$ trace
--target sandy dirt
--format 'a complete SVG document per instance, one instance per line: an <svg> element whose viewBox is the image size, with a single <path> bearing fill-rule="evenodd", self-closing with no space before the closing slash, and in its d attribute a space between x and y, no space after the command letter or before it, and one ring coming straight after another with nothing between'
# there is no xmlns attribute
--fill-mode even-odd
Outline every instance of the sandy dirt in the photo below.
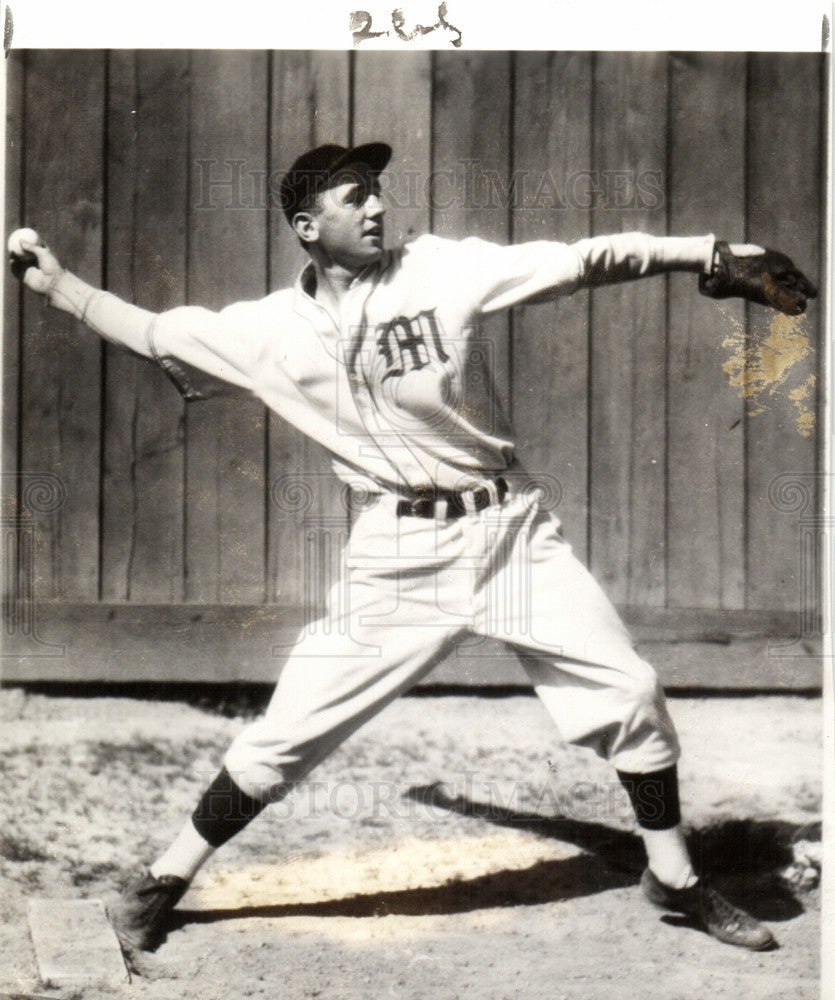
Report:
<svg viewBox="0 0 835 1000"><path fill-rule="evenodd" d="M817 885L821 806L821 704L817 699L794 697L675 699L670 703L683 743L682 792L695 858L727 894L768 922L782 947L759 955L719 944L683 919L666 916L643 901L637 883L644 860L626 799L609 767L579 749L561 746L535 697L422 696L400 699L346 743L286 802L275 806L208 862L179 906L178 927L124 989L55 990L39 981L25 914L29 896L109 899L118 883L165 848L216 769L227 743L247 720L184 704L117 698L49 697L12 688L1 692L3 795L0 836L0 992L94 999L116 996L170 1000L256 997L342 1000L369 998L524 1000L700 1000L705 997L802 1000L818 996L820 899Z"/></svg>

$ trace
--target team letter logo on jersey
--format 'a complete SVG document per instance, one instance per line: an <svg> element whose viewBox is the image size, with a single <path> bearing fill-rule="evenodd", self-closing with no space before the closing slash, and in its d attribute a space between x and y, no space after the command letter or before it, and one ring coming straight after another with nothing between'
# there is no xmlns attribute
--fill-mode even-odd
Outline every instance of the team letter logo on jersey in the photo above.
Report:
<svg viewBox="0 0 835 1000"><path fill-rule="evenodd" d="M424 368L434 360L444 363L449 360L441 342L441 332L433 310L423 310L413 318L399 317L377 326L376 335L377 348L385 363L385 371L381 381Z"/></svg>

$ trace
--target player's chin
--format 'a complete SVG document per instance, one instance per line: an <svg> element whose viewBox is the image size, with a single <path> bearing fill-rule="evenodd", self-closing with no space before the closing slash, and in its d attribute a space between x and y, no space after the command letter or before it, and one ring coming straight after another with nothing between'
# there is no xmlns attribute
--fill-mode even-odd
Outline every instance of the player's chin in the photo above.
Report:
<svg viewBox="0 0 835 1000"><path fill-rule="evenodd" d="M383 252L383 241L382 234L376 235L368 235L363 237L362 246L362 255L366 262L371 262L379 258Z"/></svg>
<svg viewBox="0 0 835 1000"><path fill-rule="evenodd" d="M363 236L351 246L350 251L343 254L341 260L346 266L355 267L364 267L374 263L382 257L383 251L382 234L368 234Z"/></svg>

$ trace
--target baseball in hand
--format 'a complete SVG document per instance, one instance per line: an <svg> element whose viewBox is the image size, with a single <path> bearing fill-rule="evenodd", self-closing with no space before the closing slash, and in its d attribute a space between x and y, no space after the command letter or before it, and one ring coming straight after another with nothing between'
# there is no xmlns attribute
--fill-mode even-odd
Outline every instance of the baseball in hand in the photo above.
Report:
<svg viewBox="0 0 835 1000"><path fill-rule="evenodd" d="M15 231L10 235L7 246L9 254L16 257L22 257L26 256L28 252L22 246L23 243L38 245L40 241L38 233L34 230L30 228L22 228Z"/></svg>

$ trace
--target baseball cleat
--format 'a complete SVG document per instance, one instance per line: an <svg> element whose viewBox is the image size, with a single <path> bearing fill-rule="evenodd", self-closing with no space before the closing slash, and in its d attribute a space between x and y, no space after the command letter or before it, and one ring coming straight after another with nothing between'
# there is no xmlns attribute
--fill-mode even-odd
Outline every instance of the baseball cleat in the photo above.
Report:
<svg viewBox="0 0 835 1000"><path fill-rule="evenodd" d="M165 941L171 922L171 916L175 906L186 892L189 882L174 875L164 875L156 879L149 871L145 871L129 883L121 893L118 901L108 908L109 919L122 946L129 951L154 951Z"/></svg>
<svg viewBox="0 0 835 1000"><path fill-rule="evenodd" d="M724 899L717 891L698 882L690 888L679 890L665 886L648 867L641 876L641 886L647 899L659 908L687 915L695 919L704 930L724 943L759 951L769 950L777 947L777 943L770 931L750 915Z"/></svg>

